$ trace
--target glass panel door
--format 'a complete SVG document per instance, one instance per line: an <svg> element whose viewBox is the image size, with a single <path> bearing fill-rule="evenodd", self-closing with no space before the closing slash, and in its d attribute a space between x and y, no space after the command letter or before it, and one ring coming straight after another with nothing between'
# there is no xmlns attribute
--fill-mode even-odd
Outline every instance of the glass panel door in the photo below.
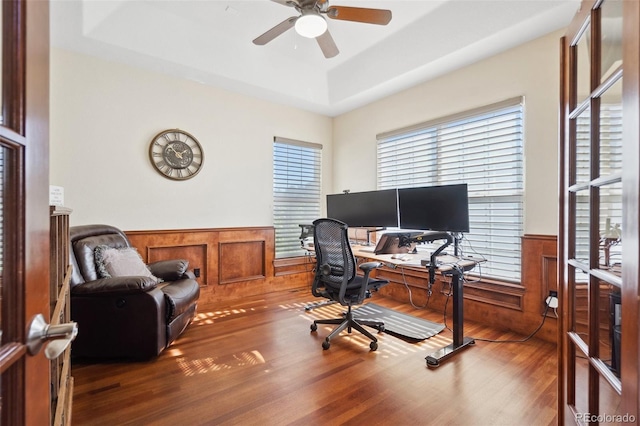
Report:
<svg viewBox="0 0 640 426"><path fill-rule="evenodd" d="M591 1L591 8L578 13L565 39L568 44L564 84L566 96L565 125L568 130L564 144L564 172L566 177L563 198L567 200L566 208L561 206L564 252L563 257L567 314L563 329L567 333L563 352L567 370L564 375L566 394L563 399L570 411L563 413L565 420L570 419L577 423L588 423L587 414L600 423L606 423L606 416L618 414L621 402L622 364L625 354L621 349L622 327L622 272L624 203L622 178L623 148L623 119L622 2L615 0ZM590 2L582 2L582 8L588 7Z"/></svg>

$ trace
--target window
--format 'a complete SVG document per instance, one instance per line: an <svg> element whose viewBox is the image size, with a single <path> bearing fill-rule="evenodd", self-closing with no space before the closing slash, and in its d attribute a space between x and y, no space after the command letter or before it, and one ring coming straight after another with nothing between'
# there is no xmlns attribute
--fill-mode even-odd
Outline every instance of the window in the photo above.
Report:
<svg viewBox="0 0 640 426"><path fill-rule="evenodd" d="M575 259L589 266L590 196L591 164L590 160L591 144L591 110L588 106L583 112L576 116L576 189L576 209L575 218L576 236ZM602 249L599 254L599 264L609 267L621 263L621 229L623 212L622 207L622 183L618 183L599 187L599 236ZM606 176L615 174L622 169L622 105L618 103L606 103L600 103L599 132L599 160L598 167L600 176Z"/></svg>
<svg viewBox="0 0 640 426"><path fill-rule="evenodd" d="M379 189L428 186L467 183L469 194L470 233L465 235L461 247L465 255L479 254L488 260L480 266L483 276L516 282L520 280L520 257L523 226L523 98L518 98L463 113L378 135L377 172Z"/></svg>
<svg viewBox="0 0 640 426"><path fill-rule="evenodd" d="M274 141L273 162L273 221L275 229L275 242L276 258L298 256L305 254L299 239L301 232L300 224L310 224L320 216L321 182L321 145L275 137Z"/></svg>

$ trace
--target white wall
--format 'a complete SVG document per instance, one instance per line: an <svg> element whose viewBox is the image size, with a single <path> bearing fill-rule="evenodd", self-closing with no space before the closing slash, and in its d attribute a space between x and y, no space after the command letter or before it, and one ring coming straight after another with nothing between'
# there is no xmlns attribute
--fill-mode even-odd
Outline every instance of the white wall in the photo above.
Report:
<svg viewBox="0 0 640 426"><path fill-rule="evenodd" d="M332 119L324 116L251 98L196 83L146 71L58 49L51 51L51 184L65 187L65 205L73 209L72 224L109 223L127 230L272 225L272 139L278 136L323 144L323 192L376 190L376 134L518 96L525 96L525 213L524 232L530 234L557 234L557 176L559 37L558 32ZM159 175L152 167L148 158L148 148L151 138L162 130L175 127L188 131L198 138L205 151L205 166L195 178L182 182L171 181Z"/></svg>
<svg viewBox="0 0 640 426"><path fill-rule="evenodd" d="M53 48L51 54L51 184L64 187L66 207L73 209L71 224L109 223L125 230L169 229L272 225L272 145L274 135L323 144L323 189L331 193L332 123L328 117L270 103L199 84ZM158 132L170 128L180 128L194 135L203 146L205 157L203 168L198 175L188 181L172 181L161 176L152 168L148 152L150 141Z"/></svg>
<svg viewBox="0 0 640 426"><path fill-rule="evenodd" d="M475 108L518 96L525 96L525 181L524 232L528 234L557 234L558 125L559 83L559 39L563 33L557 32L470 66L340 116L334 119L333 140L333 193L348 189L355 192L376 189L376 134Z"/></svg>

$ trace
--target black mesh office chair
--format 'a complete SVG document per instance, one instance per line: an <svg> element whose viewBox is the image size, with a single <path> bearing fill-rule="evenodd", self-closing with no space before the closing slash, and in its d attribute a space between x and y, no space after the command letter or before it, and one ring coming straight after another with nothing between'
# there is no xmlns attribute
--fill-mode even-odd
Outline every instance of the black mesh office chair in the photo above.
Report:
<svg viewBox="0 0 640 426"><path fill-rule="evenodd" d="M371 291L388 284L387 280L369 278L372 270L381 266L381 262L367 262L358 266L363 272L363 277L356 274L357 265L348 240L347 224L333 219L319 219L314 222L314 240L316 256L316 270L312 290L313 295L317 297L323 297L336 301L349 309L342 319L315 320L311 326L311 331L317 331L317 324L334 324L339 325L326 337L322 345L323 349L329 349L331 339L337 336L346 328L350 334L353 327L372 340L369 347L374 352L377 348L377 339L362 326L376 327L380 331L384 331L384 324L378 321L362 320L355 320L352 313L352 305L362 304L365 299L371 296Z"/></svg>

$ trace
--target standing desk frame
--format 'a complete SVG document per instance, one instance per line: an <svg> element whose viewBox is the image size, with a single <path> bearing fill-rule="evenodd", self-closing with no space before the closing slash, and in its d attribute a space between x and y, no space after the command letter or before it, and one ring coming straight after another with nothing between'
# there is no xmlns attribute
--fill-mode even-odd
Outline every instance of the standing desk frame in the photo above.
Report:
<svg viewBox="0 0 640 426"><path fill-rule="evenodd" d="M447 276L451 276L452 280L453 296L453 343L442 348L426 356L426 360L427 366L434 368L439 366L441 362L452 356L470 345L474 344L475 340L470 337L464 337L463 282L462 273L473 269L478 262L471 260L462 260L457 263L458 269L450 264L444 264L437 267L438 272L442 275ZM419 255L406 254L412 259L405 261L392 258L392 255L375 254L367 250L363 250L356 246L352 247L355 256L381 262L394 268L401 267L422 268L421 259Z"/></svg>
<svg viewBox="0 0 640 426"><path fill-rule="evenodd" d="M475 340L470 337L464 337L463 324L464 317L463 308L463 284L462 273L475 267L475 261L474 264L463 268L464 271L460 271L453 269L449 272L441 272L444 276L451 275L452 279L453 295L453 343L438 350L425 357L428 367L438 367L441 362L470 345L475 344Z"/></svg>

